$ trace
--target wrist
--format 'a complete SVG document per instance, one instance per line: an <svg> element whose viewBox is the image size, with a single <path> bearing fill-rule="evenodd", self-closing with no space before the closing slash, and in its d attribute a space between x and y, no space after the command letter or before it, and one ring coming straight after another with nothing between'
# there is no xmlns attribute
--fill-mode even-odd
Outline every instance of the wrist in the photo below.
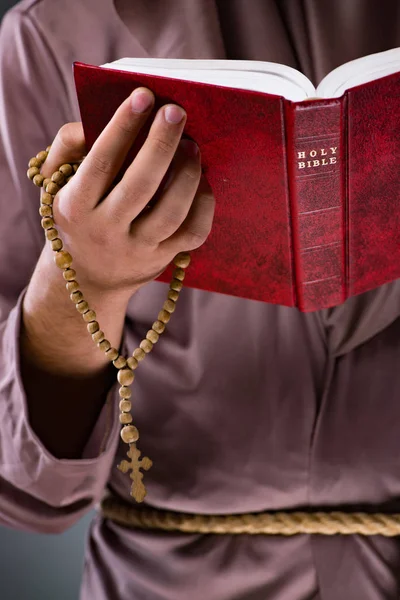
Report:
<svg viewBox="0 0 400 600"><path fill-rule="evenodd" d="M110 362L104 352L100 351L88 330L88 324L71 300L62 271L55 265L52 250L48 251L44 248L31 279L25 295L23 305L23 324L21 338L21 347L26 356L39 366L57 374L69 373L78 376L99 372ZM118 350L120 346L128 301L127 295L107 293L99 293L95 290L82 286L82 292L89 306L96 314L95 319L112 346Z"/></svg>
<svg viewBox="0 0 400 600"><path fill-rule="evenodd" d="M70 268L76 271L76 281L78 282L80 290L91 307L93 302L102 306L112 306L120 308L124 307L127 308L130 299L136 290L121 290L99 288L92 282L87 280L73 263ZM46 243L39 258L36 269L41 277L45 277L54 289L54 293L60 295L60 301L66 306L74 306L70 298L70 293L66 287L67 281L63 275L63 270L56 266L54 259L55 254L48 243Z"/></svg>

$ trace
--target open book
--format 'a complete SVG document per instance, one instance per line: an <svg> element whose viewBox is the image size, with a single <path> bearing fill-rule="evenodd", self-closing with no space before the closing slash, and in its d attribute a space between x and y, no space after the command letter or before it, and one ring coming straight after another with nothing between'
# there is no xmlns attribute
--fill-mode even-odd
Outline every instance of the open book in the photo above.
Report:
<svg viewBox="0 0 400 600"><path fill-rule="evenodd" d="M311 310L316 310L341 303L348 297L400 278L400 47L349 62L328 73L316 89L305 75L290 67L270 62L234 60L169 59L124 58L101 66L74 63L75 82L87 144L89 149L120 103L138 86L148 86L156 94L156 108L165 102L177 102L189 113L184 134L198 142L204 171L213 189L217 202L213 231L204 246L195 252L185 283L193 287ZM144 139L142 135L128 157L131 161ZM167 271L159 280L168 281Z"/></svg>

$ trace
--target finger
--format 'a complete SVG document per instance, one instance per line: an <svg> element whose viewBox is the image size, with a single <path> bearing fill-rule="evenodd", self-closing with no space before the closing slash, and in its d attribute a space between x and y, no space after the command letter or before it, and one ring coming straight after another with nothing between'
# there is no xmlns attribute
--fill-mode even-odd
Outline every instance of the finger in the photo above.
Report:
<svg viewBox="0 0 400 600"><path fill-rule="evenodd" d="M41 170L42 175L46 178L50 177L63 163L72 163L80 161L86 152L85 139L82 124L79 122L68 123L61 127L56 136L52 144L46 160Z"/></svg>
<svg viewBox="0 0 400 600"><path fill-rule="evenodd" d="M132 222L131 233L143 240L148 244L156 246L169 237L180 227L187 216L199 185L201 174L201 165L198 146L190 140L181 140L173 164L170 181L153 208L140 216Z"/></svg>
<svg viewBox="0 0 400 600"><path fill-rule="evenodd" d="M158 112L152 124L146 140L132 163L125 172L123 177L116 187L111 191L104 203L110 219L117 222L124 222L129 229L131 221L136 218L156 192L173 158L180 140L186 120L186 114L184 110L176 105L165 105Z"/></svg>
<svg viewBox="0 0 400 600"><path fill-rule="evenodd" d="M79 169L74 182L78 189L84 191L85 208L89 210L93 209L108 190L121 168L128 152L149 114L154 102L154 94L146 88L137 88L120 106L95 142Z"/></svg>
<svg viewBox="0 0 400 600"><path fill-rule="evenodd" d="M206 178L202 175L198 189L190 209L187 217L178 230L169 238L160 244L159 249L173 256L183 249L187 251L194 250L203 244L207 238L211 230L215 209L215 199Z"/></svg>

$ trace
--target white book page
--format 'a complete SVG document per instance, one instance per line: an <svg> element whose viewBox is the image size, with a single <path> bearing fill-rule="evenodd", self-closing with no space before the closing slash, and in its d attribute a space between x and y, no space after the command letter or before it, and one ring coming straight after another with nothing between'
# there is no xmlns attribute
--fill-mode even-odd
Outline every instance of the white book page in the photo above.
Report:
<svg viewBox="0 0 400 600"><path fill-rule="evenodd" d="M315 88L306 76L291 67L279 64L259 61L231 60L174 59L123 58L117 61L100 66L126 71L164 76L179 79L213 84L228 87L258 91L282 96L293 101L301 101L309 97L315 96Z"/></svg>
<svg viewBox="0 0 400 600"><path fill-rule="evenodd" d="M400 71L400 48L394 48L394 49L353 60L338 67L329 73L319 84L316 91L316 95L322 97L340 97L348 89L380 78Z"/></svg>
<svg viewBox="0 0 400 600"><path fill-rule="evenodd" d="M251 90L282 96L296 102L315 97L328 98L340 97L347 89L400 71L400 47L391 50L363 57L344 64L335 69L322 80L316 89L307 77L295 69L281 64L261 61L229 60L177 59L124 58L100 66L106 68L162 76L235 88Z"/></svg>

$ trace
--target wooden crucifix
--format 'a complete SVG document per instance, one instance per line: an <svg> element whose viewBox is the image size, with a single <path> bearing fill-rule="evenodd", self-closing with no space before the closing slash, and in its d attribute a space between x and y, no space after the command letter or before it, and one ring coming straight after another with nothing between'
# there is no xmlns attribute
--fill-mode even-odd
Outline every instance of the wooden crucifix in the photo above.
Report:
<svg viewBox="0 0 400 600"><path fill-rule="evenodd" d="M136 444L132 443L128 452L127 451L127 456L132 460L128 461L123 459L117 468L124 473L127 473L131 469L130 477L133 482L131 488L131 495L138 503L143 502L147 492L142 480L143 480L143 474L140 469L149 470L153 463L148 457L144 457L140 460L141 451L136 448Z"/></svg>

